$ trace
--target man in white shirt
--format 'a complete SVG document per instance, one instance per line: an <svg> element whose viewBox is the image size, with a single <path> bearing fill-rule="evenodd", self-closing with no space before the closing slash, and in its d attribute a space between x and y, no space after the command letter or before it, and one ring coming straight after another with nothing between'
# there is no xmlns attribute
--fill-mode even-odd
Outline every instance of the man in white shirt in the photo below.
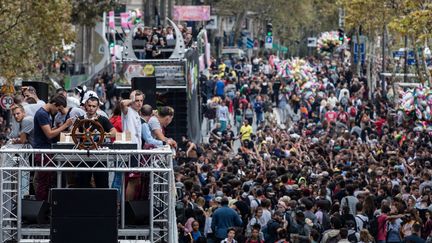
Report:
<svg viewBox="0 0 432 243"><path fill-rule="evenodd" d="M137 149L141 149L142 145L141 136L141 119L139 113L143 105L145 95L139 90L133 90L130 95L130 99L126 99L121 102L122 113L122 117L123 131L129 131L131 134L132 142L137 144Z"/></svg>
<svg viewBox="0 0 432 243"><path fill-rule="evenodd" d="M142 128L141 119L139 113L143 105L145 96L142 91L138 90L133 90L130 95L130 99L126 99L121 102L122 116L122 121L123 131L127 131L131 133L131 141L137 144L137 149L142 149ZM135 192L139 185L141 176L139 173L129 173L127 186L126 191L126 200L133 200L135 197ZM139 162L133 155L131 162L132 166L136 166Z"/></svg>
<svg viewBox="0 0 432 243"><path fill-rule="evenodd" d="M36 112L39 109L46 104L44 101L39 99L36 92L35 88L31 86L24 86L26 87L22 87L22 94L24 97L27 104L23 104L24 109L27 116L32 116L33 118Z"/></svg>

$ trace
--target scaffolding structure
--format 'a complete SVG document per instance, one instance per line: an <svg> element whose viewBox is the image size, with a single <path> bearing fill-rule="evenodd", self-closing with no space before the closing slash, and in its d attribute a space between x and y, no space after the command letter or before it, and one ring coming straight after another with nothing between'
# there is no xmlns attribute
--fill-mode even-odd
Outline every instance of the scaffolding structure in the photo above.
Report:
<svg viewBox="0 0 432 243"><path fill-rule="evenodd" d="M27 228L22 225L22 206L23 193L29 186L29 181L24 178L32 171L50 171L57 174L57 188L61 188L62 172L82 171L101 172L122 172L122 191L125 192L124 184L125 172L131 172L148 173L150 178L149 189L150 211L149 228L127 228L125 224L125 193L121 193L120 202L120 219L118 233L119 239L127 239L146 240L152 242L177 242L177 231L175 213L175 186L172 162L172 151L168 148L163 148L151 150L114 150L104 149L91 151L68 149L53 150L47 149L27 149L8 148L0 150L0 204L1 208L0 221L0 243L13 242L41 242L41 239L49 239L50 235L49 225L45 228ZM35 155L41 155L42 159L41 163L35 163ZM133 161L140 161L136 165Z"/></svg>

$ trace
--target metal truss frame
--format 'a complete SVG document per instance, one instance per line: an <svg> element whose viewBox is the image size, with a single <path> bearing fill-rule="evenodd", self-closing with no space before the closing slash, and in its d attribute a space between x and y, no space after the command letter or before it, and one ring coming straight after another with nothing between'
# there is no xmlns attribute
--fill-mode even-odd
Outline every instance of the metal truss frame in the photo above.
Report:
<svg viewBox="0 0 432 243"><path fill-rule="evenodd" d="M172 151L168 148L149 150L100 150L90 151L61 149L57 150L43 149L16 149L7 148L0 150L0 234L0 243L13 242L20 242L24 235L38 239L49 236L49 229L35 229L27 230L22 228L22 211L21 207L23 195L22 191L29 186L23 179L23 175L32 171L51 171L57 173L57 188L61 187L62 172L69 171L116 172L123 172L123 192L125 192L124 183L124 172L132 172L149 173L150 177L149 191L152 208L150 212L150 229L133 230L125 229L125 193L121 193L121 205L119 237L132 236L137 238L147 236L150 242L177 242L177 231L175 215L175 186L172 161ZM35 154L40 154L42 158L40 163L35 162Z"/></svg>

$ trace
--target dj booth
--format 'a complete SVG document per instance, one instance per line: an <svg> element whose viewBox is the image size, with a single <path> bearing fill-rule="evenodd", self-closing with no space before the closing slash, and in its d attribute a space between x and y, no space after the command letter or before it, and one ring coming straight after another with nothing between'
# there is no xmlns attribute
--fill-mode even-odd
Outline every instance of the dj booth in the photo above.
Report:
<svg viewBox="0 0 432 243"><path fill-rule="evenodd" d="M53 149L37 149L13 147L5 147L0 150L0 211L0 242L59 242L63 243L72 242L94 242L177 242L177 229L175 215L175 185L172 162L173 155L170 148L166 147L150 150L136 150L136 145L128 143L105 144L94 150L80 150L75 148L74 144L66 143L53 145ZM87 189L62 188L64 172L120 172L122 180L121 194L115 189L85 188ZM28 191L29 185L28 175L32 172L54 172L57 178L56 187L51 190L48 202L29 200L23 192ZM138 202L125 202L125 176L127 172L141 173L149 178L148 188L149 196L145 206L140 208L143 204ZM48 222L33 224L27 224L26 219L30 217L37 219L43 218L42 211L49 211L49 218ZM127 225L133 220L128 220L130 212L145 218L146 222L140 225ZM43 159L39 164L34 161L36 155ZM149 212L143 212L146 207Z"/></svg>

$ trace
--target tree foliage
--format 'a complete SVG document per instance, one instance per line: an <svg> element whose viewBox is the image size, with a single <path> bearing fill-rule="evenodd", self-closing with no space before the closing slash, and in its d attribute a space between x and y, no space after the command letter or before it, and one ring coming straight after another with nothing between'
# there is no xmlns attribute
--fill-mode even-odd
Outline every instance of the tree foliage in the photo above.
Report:
<svg viewBox="0 0 432 243"><path fill-rule="evenodd" d="M317 34L322 31L337 28L337 11L336 0L268 0L264 1L260 0L217 0L216 5L219 14L237 16L236 24L241 25L241 19L244 13L249 12L254 13L254 17L258 22L262 24L261 29L262 33L257 36L263 39L265 23L270 21L273 25L273 30L276 38L284 45L305 45L306 38ZM236 25L235 32L239 29ZM238 33L234 36L238 37Z"/></svg>
<svg viewBox="0 0 432 243"><path fill-rule="evenodd" d="M2 37L0 40L0 77L4 77L9 80L15 77L25 77L40 76L44 77L50 72L50 68L54 60L53 56L63 51L63 44L69 44L77 39L74 31L73 24L90 26L95 24L103 12L117 6L114 1L106 0L55 0L39 1L17 0L1 0L0 3L0 33Z"/></svg>
<svg viewBox="0 0 432 243"><path fill-rule="evenodd" d="M0 5L0 34L2 34L2 38L0 38L0 75L10 80L16 76L27 77L44 71L51 58L52 53L56 52L62 48L62 42L68 43L72 41L75 36L70 21L71 6L68 0L33 1L19 0L1 0Z"/></svg>
<svg viewBox="0 0 432 243"><path fill-rule="evenodd" d="M361 26L367 30L365 34L371 37L381 34L384 26L388 26L390 31L389 36L395 40L399 40L399 42L395 41L395 46L389 47L395 49L402 46L402 37L405 36L409 39L413 49L416 50L424 44L427 45L428 41L432 36L432 2L429 0L339 0L339 4L345 8L347 14L346 18L347 24L350 28L358 28ZM417 51L415 52L416 68L420 81L423 81L425 76L430 79L429 72L425 66L423 67L424 71L427 75L423 75L422 67L419 64L420 58ZM422 55L423 63L425 63L425 59Z"/></svg>
<svg viewBox="0 0 432 243"><path fill-rule="evenodd" d="M108 0L71 0L72 7L71 20L73 24L85 25L89 26L93 26L96 24L96 20L104 13L102 12L108 11L119 6L116 1Z"/></svg>

